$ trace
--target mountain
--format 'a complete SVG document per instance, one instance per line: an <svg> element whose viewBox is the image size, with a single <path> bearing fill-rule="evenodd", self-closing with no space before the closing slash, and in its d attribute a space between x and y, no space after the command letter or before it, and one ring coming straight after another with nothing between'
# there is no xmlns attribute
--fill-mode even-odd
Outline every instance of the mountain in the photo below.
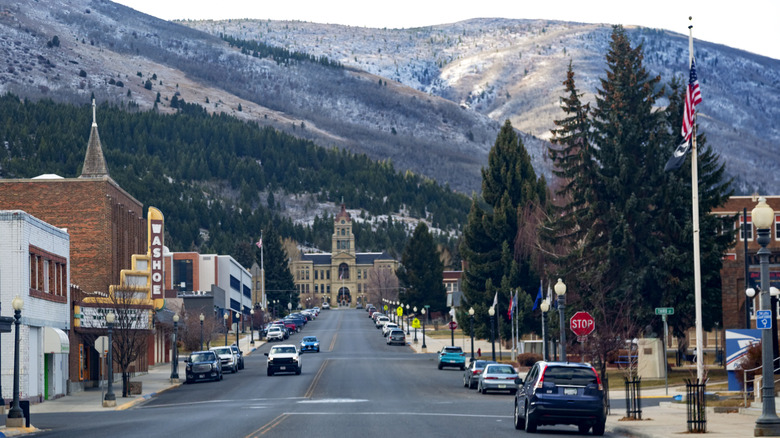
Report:
<svg viewBox="0 0 780 438"><path fill-rule="evenodd" d="M521 132L537 173L551 177L544 150L553 119L561 116L558 104L567 63L573 60L579 86L591 101L602 74L611 26L536 20L483 19L416 29L370 29L309 23L248 20L167 22L105 0L18 1L0 8L0 91L35 99L46 97L61 102L86 103L93 94L100 101L121 102L140 109L176 112L176 102L198 103L211 112L223 112L313 141L322 146L344 148L429 177L467 194L480 191L480 170L502 122L508 118ZM701 130L721 155L740 192L780 193L780 174L764 172L765 180L755 181L751 175L778 165L780 78L780 61L709 43L695 43L704 103L699 106ZM648 69L667 80L686 71L687 37L654 29L629 29L634 42L644 41ZM313 62L293 56L257 57L222 40L223 34L328 59L331 63Z"/></svg>

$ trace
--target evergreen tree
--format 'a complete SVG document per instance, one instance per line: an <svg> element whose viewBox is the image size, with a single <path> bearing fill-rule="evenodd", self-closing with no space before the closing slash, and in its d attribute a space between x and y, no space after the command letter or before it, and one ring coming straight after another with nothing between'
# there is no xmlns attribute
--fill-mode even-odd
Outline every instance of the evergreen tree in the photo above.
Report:
<svg viewBox="0 0 780 438"><path fill-rule="evenodd" d="M264 233L263 238L263 258L265 273L265 288L267 301L279 300L280 303L285 303L281 306L286 309L286 303L291 303L293 308L297 308L299 297L299 292L295 289L294 278L289 266L289 260L283 248L282 241L274 225L266 225L263 229ZM260 249L258 248L256 252L256 260L259 265L260 257Z"/></svg>
<svg viewBox="0 0 780 438"><path fill-rule="evenodd" d="M434 312L447 312L446 297L446 291L442 281L444 268L439 256L435 243L425 223L419 222L403 251L401 262L402 267L398 273L398 277L407 289L400 298L403 303L420 308L426 305L430 306L429 311Z"/></svg>

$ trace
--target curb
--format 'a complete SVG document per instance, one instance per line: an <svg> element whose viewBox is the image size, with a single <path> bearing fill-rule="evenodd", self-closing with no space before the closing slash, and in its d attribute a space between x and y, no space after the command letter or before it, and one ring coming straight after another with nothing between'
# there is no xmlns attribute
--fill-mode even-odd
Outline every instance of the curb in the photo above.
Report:
<svg viewBox="0 0 780 438"><path fill-rule="evenodd" d="M129 402L116 407L113 411L122 411L131 408L152 398L155 397L161 393L181 385L181 383L173 384L168 387L152 393L146 394Z"/></svg>

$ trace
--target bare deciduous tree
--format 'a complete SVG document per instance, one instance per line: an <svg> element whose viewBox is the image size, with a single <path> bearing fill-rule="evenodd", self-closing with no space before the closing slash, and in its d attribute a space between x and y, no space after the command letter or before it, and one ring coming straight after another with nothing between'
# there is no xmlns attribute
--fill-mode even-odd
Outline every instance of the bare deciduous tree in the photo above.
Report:
<svg viewBox="0 0 780 438"><path fill-rule="evenodd" d="M398 279L394 271L388 268L373 268L369 270L366 302L373 303L378 306L382 303L383 299L394 300L399 300L399 284Z"/></svg>
<svg viewBox="0 0 780 438"><path fill-rule="evenodd" d="M147 349L147 344L152 333L151 328L151 314L152 306L148 304L146 289L125 284L117 287L112 287L112 291L109 295L109 302L107 306L115 315L115 321L113 325L112 360L119 365L122 373L122 396L126 398L129 394L129 367L140 358Z"/></svg>

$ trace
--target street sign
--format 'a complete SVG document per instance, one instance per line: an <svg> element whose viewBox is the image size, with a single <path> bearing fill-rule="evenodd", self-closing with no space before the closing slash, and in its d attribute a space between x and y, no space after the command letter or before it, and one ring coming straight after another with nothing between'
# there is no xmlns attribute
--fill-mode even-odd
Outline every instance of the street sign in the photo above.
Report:
<svg viewBox="0 0 780 438"><path fill-rule="evenodd" d="M402 306L398 306L396 310L397 316L403 316L403 308Z"/></svg>
<svg viewBox="0 0 780 438"><path fill-rule="evenodd" d="M386 313L388 309L388 307L389 306L385 305L384 304L383 309Z"/></svg>
<svg viewBox="0 0 780 438"><path fill-rule="evenodd" d="M449 328L450 330L454 330L457 329L458 325L457 322L453 321L452 321L450 322L449 323Z"/></svg>
<svg viewBox="0 0 780 438"><path fill-rule="evenodd" d="M414 318L412 321L412 328L418 329L416 328L421 328L421 323L419 319L418 318Z"/></svg>
<svg viewBox="0 0 780 438"><path fill-rule="evenodd" d="M108 340L107 336L99 336L95 341L95 348L98 352L101 357L107 354L108 350Z"/></svg>
<svg viewBox="0 0 780 438"><path fill-rule="evenodd" d="M573 332L578 336L586 336L594 331L595 327L595 321L591 315L587 312L582 311L578 311L571 317L570 322L570 327Z"/></svg>
<svg viewBox="0 0 780 438"><path fill-rule="evenodd" d="M762 329L771 329L772 327L771 310L758 310L756 312L757 324L757 328Z"/></svg>
<svg viewBox="0 0 780 438"><path fill-rule="evenodd" d="M655 314L658 315L673 315L674 313L674 308L670 307L665 307L667 308L655 308Z"/></svg>

